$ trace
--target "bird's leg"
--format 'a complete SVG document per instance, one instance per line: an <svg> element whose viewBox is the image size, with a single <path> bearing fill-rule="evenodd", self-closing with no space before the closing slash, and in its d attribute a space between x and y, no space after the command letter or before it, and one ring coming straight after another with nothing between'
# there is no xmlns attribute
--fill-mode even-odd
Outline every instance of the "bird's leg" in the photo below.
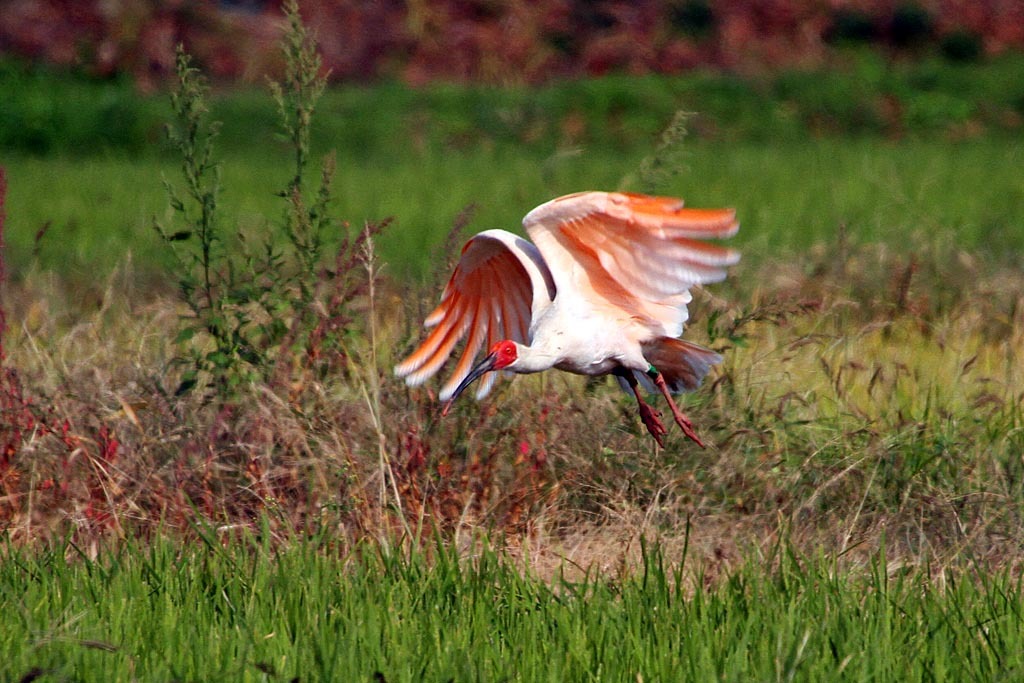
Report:
<svg viewBox="0 0 1024 683"><path fill-rule="evenodd" d="M647 430L656 441L660 447L664 448L663 437L668 432L660 419L660 413L654 409L644 401L639 389L638 383L631 370L619 368L614 371L616 375L623 378L630 386L637 400L640 416Z"/></svg>
<svg viewBox="0 0 1024 683"><path fill-rule="evenodd" d="M680 411L671 395L670 391L661 372L660 373L652 364L647 372L666 399L674 416L675 422L683 429L684 434L702 448L706 447L697 435L693 428L692 422Z"/></svg>

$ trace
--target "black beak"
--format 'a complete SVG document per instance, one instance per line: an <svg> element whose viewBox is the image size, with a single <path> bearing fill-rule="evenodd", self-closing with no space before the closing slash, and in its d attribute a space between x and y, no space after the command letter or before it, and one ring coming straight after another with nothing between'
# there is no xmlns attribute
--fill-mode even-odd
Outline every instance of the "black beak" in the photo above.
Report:
<svg viewBox="0 0 1024 683"><path fill-rule="evenodd" d="M487 372L492 370L497 360L497 355L493 353L487 356L479 363L475 366L455 390L451 397L445 404L442 410L442 416L446 416L450 410L454 402L463 391L473 382Z"/></svg>

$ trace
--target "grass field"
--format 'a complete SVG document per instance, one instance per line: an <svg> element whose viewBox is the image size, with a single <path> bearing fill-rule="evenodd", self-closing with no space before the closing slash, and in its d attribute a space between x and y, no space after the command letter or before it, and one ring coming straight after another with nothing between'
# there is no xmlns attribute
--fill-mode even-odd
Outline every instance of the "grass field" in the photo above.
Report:
<svg viewBox="0 0 1024 683"><path fill-rule="evenodd" d="M860 572L841 571L826 556L796 557L782 544L736 568L723 584L707 589L682 555L667 558L658 548L645 548L641 563L617 577L537 578L530 568L482 546L461 555L444 547L406 555L367 545L348 554L327 551L317 544L298 542L276 552L253 541L222 544L212 537L210 544L186 549L162 538L109 553L93 563L68 546L29 555L15 551L0 565L0 589L6 612L0 643L8 679L101 681L118 680L359 681L824 681L913 681L1016 680L1024 670L1024 621L1020 580L1006 574L928 577L918 569L892 569L881 555Z"/></svg>
<svg viewBox="0 0 1024 683"><path fill-rule="evenodd" d="M764 81L704 75L678 81L621 79L551 86L531 105L528 93L446 86L415 92L391 85L329 93L320 114L335 118L314 136L318 155L339 142L334 230L393 215L396 220L337 267L352 285L334 306L319 289L310 322L338 324L327 345L274 347L289 362L226 397L177 391L184 355L205 342L181 334L188 317L151 220L171 218L161 178L180 183L176 159L154 141L154 124L166 107L117 83L88 83L7 69L20 94L0 106L5 127L7 198L0 479L0 680L637 680L1015 680L1024 675L1021 577L1024 537L1024 181L1019 116L1020 59L967 67L881 65L862 60L830 82L793 73ZM465 231L516 226L527 209L556 195L585 188L621 187L685 196L691 205L737 207L743 260L727 282L697 293L687 337L721 350L726 360L684 406L710 447L699 452L673 432L664 451L650 444L629 400L603 385L556 372L503 384L485 404L466 400L442 420L430 389L408 390L389 369L412 346L447 268L446 237L466 205L476 205ZM282 218L289 160L252 92L222 94L214 110L224 120L221 213L231 246L235 230L258 233ZM643 189L637 171L677 106L699 107L706 104L663 178Z"/></svg>
<svg viewBox="0 0 1024 683"><path fill-rule="evenodd" d="M692 204L736 206L745 227L738 239L748 258L772 257L833 240L839 223L858 241L904 242L905 235L944 236L962 247L1004 257L1009 246L1023 243L1020 122L1024 116L1024 59L1016 55L977 65L952 65L939 61L885 62L873 54L853 52L847 62L828 72L787 72L759 78L698 74L674 79L650 77L554 84L538 91L443 85L415 90L392 84L338 88L324 96L312 133L316 153L338 150L339 168L336 214L354 224L394 215L399 225L381 240L382 256L400 271L425 274L424 249L441 241L458 213L471 202L478 207L473 227L515 227L528 209L554 196L584 188L640 188L633 174L677 109L695 112L688 125L692 132L657 190L686 197ZM87 82L0 61L0 87L11 94L0 106L0 131L10 178L8 260L19 273L38 255L41 266L107 272L129 251L144 271L162 252L149 224L168 209L160 179L175 177L178 162L169 153L160 128L170 117L166 97L140 97L127 82ZM218 142L222 155L227 213L245 230L278 215L272 195L285 180L289 150L276 131L273 103L264 90L225 91L212 101L212 116L225 123Z"/></svg>
<svg viewBox="0 0 1024 683"><path fill-rule="evenodd" d="M665 182L660 192L686 197L693 206L735 206L743 224L736 243L753 262L800 253L817 244L834 242L841 224L855 243L884 242L898 246L940 240L1003 262L1015 260L1024 241L1024 187L1017 169L1024 164L1024 145L993 139L959 143L924 141L895 144L881 140L826 140L773 144L696 142L686 145L679 175ZM355 225L393 215L397 222L380 240L381 256L398 275L424 276L433 266L422 255L443 241L459 211L472 204L477 207L470 227L517 229L524 213L547 199L584 188L637 189L628 177L647 152L639 147L624 153L595 149L547 157L512 150L428 151L392 165L341 159L335 212ZM162 247L152 227L153 218L165 216L167 203L160 178L174 178L175 164L159 158L14 158L5 162L10 176L8 259L18 273L35 264L86 280L107 272L132 253L137 268L151 271L161 263ZM224 205L242 229L252 231L282 211L273 193L285 181L284 158L254 154L234 156L224 161Z"/></svg>

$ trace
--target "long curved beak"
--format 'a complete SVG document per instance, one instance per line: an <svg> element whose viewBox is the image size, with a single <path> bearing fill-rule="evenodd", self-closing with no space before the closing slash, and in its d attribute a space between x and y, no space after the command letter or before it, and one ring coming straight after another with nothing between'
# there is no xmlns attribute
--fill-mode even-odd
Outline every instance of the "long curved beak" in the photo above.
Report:
<svg viewBox="0 0 1024 683"><path fill-rule="evenodd" d="M477 364L455 390L451 397L445 404L442 410L442 416L446 416L450 410L454 402L463 391L471 384L481 376L487 372L492 370L497 361L497 354L492 353L487 356Z"/></svg>

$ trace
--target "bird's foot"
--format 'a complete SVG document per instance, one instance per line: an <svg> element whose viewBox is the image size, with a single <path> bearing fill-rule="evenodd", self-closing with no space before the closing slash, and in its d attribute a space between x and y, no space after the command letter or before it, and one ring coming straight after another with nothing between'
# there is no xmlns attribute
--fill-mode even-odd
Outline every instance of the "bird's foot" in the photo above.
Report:
<svg viewBox="0 0 1024 683"><path fill-rule="evenodd" d="M670 402L670 406L672 410L675 421L681 428L686 436L702 448L706 447L697 435L693 428L692 422L678 409L674 402Z"/></svg>
<svg viewBox="0 0 1024 683"><path fill-rule="evenodd" d="M692 422L679 410L661 373L657 373L653 377L654 382L665 398L673 414L675 420L686 436L702 448L706 447L697 435L693 428Z"/></svg>
<svg viewBox="0 0 1024 683"><path fill-rule="evenodd" d="M667 430L660 419L660 412L655 410L649 405L641 400L639 406L640 417L648 431L660 447L664 448L663 437L667 434Z"/></svg>

